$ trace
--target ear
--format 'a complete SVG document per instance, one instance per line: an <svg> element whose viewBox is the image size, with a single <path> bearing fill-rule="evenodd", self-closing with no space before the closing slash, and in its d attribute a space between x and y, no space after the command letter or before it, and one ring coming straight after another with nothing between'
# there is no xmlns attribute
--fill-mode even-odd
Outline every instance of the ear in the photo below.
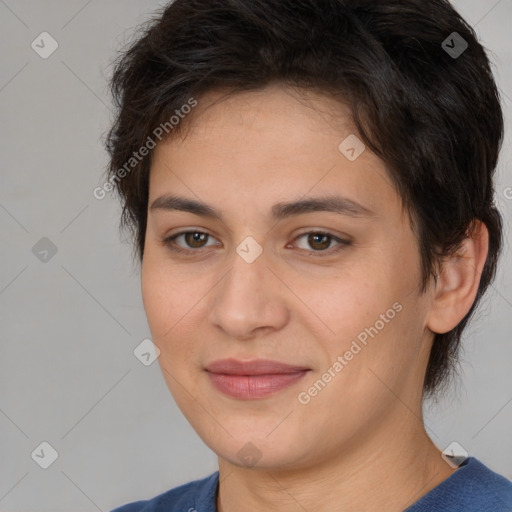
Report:
<svg viewBox="0 0 512 512"><path fill-rule="evenodd" d="M427 317L426 326L434 333L446 333L458 325L470 309L475 299L478 289L482 272L488 253L488 230L483 222L476 220L468 230L468 235L459 251L442 262L441 269L433 293L431 309Z"/></svg>

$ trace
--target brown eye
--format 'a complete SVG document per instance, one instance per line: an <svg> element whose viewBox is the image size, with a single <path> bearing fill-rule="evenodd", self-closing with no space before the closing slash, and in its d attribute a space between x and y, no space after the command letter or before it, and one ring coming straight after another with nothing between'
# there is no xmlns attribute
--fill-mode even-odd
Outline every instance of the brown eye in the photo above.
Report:
<svg viewBox="0 0 512 512"><path fill-rule="evenodd" d="M308 234L308 242L312 248L323 250L328 248L330 244L332 238L327 235L321 234Z"/></svg>
<svg viewBox="0 0 512 512"><path fill-rule="evenodd" d="M164 245L174 252L181 253L190 253L199 252L200 249L208 247L205 243L210 239L210 234L198 231L184 231L171 236L163 240ZM185 245L176 244L176 241L183 236L183 238Z"/></svg>
<svg viewBox="0 0 512 512"><path fill-rule="evenodd" d="M347 240L343 240L329 233L323 232L307 232L297 237L297 240L307 237L306 243L307 247L299 247L307 251L314 256L319 256L323 255L314 253L324 253L331 254L343 249L346 246L350 245L351 242ZM333 241L339 246L329 250Z"/></svg>
<svg viewBox="0 0 512 512"><path fill-rule="evenodd" d="M203 247L203 242L207 239L208 235L205 233L199 232L188 232L183 234L185 242L190 246L188 247L197 248Z"/></svg>

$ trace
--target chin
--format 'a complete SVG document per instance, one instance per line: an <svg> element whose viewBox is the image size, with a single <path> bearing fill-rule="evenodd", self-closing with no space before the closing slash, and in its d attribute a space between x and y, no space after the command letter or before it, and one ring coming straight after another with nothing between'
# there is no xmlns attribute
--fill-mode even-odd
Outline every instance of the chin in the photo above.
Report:
<svg viewBox="0 0 512 512"><path fill-rule="evenodd" d="M273 426L264 432L247 430L247 428L233 429L227 429L233 437L222 430L222 438L218 435L202 435L197 431L205 444L221 458L238 467L273 470L282 469L290 469L299 467L298 460L307 456L299 451L304 446L300 441L300 434L297 441L288 432L284 432L279 435L269 434L275 426L275 422L271 422Z"/></svg>

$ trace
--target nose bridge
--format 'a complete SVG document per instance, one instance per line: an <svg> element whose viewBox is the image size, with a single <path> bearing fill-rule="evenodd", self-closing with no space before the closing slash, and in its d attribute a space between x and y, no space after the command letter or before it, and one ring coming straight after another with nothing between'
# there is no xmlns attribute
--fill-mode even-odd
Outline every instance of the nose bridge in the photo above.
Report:
<svg viewBox="0 0 512 512"><path fill-rule="evenodd" d="M263 252L263 248L253 236L246 236L235 248L231 262L231 270L228 275L225 285L227 293L237 295L243 294L239 298L245 298L246 294L248 299L257 298L262 290L262 285L265 280L265 274L269 270L265 267L268 263L266 255Z"/></svg>
<svg viewBox="0 0 512 512"><path fill-rule="evenodd" d="M266 265L266 259L262 254L256 255L255 251L255 247L253 243L242 242L236 249L232 259L231 270L221 284L222 291L219 298L228 304L232 312L238 311L238 315L243 316L245 311L250 310L254 312L258 310L263 304L265 291L263 285L266 280L264 275L267 270Z"/></svg>
<svg viewBox="0 0 512 512"><path fill-rule="evenodd" d="M221 280L210 315L210 321L222 329L232 337L242 338L250 336L255 329L262 327L278 327L285 319L283 304L279 305L279 300L275 295L269 279L271 273L267 266L268 262L260 245L252 237L248 237L238 245L232 259L231 268L225 277Z"/></svg>

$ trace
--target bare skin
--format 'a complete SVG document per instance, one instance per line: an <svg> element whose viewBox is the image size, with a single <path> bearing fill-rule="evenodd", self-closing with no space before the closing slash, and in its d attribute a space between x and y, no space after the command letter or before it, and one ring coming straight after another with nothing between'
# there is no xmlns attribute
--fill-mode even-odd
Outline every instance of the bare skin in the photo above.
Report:
<svg viewBox="0 0 512 512"><path fill-rule="evenodd" d="M274 84L260 91L238 94L224 100L218 92L205 95L187 120L187 131L157 146L151 168L148 217L142 272L143 301L154 342L161 351L159 362L167 384L180 409L201 438L218 455L220 479L217 507L220 512L370 511L393 512L402 511L456 471L443 462L439 450L426 433L422 416L422 384L434 333L448 332L462 320L474 301L487 252L488 234L483 224L467 239L459 256L446 260L436 286L432 281L426 293L420 294L420 257L415 236L382 161L367 149L351 162L337 147L349 134L355 133L347 110L333 99L310 92L300 98L291 90ZM302 380L264 399L240 400L225 395L213 387L204 368L211 361L231 357L246 361L263 357L311 369ZM276 220L269 215L273 204L340 194L373 212L366 217L316 210ZM221 220L189 212L150 207L155 199L171 194L208 204L222 215ZM373 325L379 331L349 361L345 355L358 335ZM250 235L263 251L251 264L235 250ZM342 355L346 363L319 392L307 392ZM186 230L193 233L176 238L173 245L188 252L176 253L163 240ZM253 451L251 463L237 454L244 446ZM331 233L328 239L307 237L317 232ZM194 241L194 232L208 235Z"/></svg>

